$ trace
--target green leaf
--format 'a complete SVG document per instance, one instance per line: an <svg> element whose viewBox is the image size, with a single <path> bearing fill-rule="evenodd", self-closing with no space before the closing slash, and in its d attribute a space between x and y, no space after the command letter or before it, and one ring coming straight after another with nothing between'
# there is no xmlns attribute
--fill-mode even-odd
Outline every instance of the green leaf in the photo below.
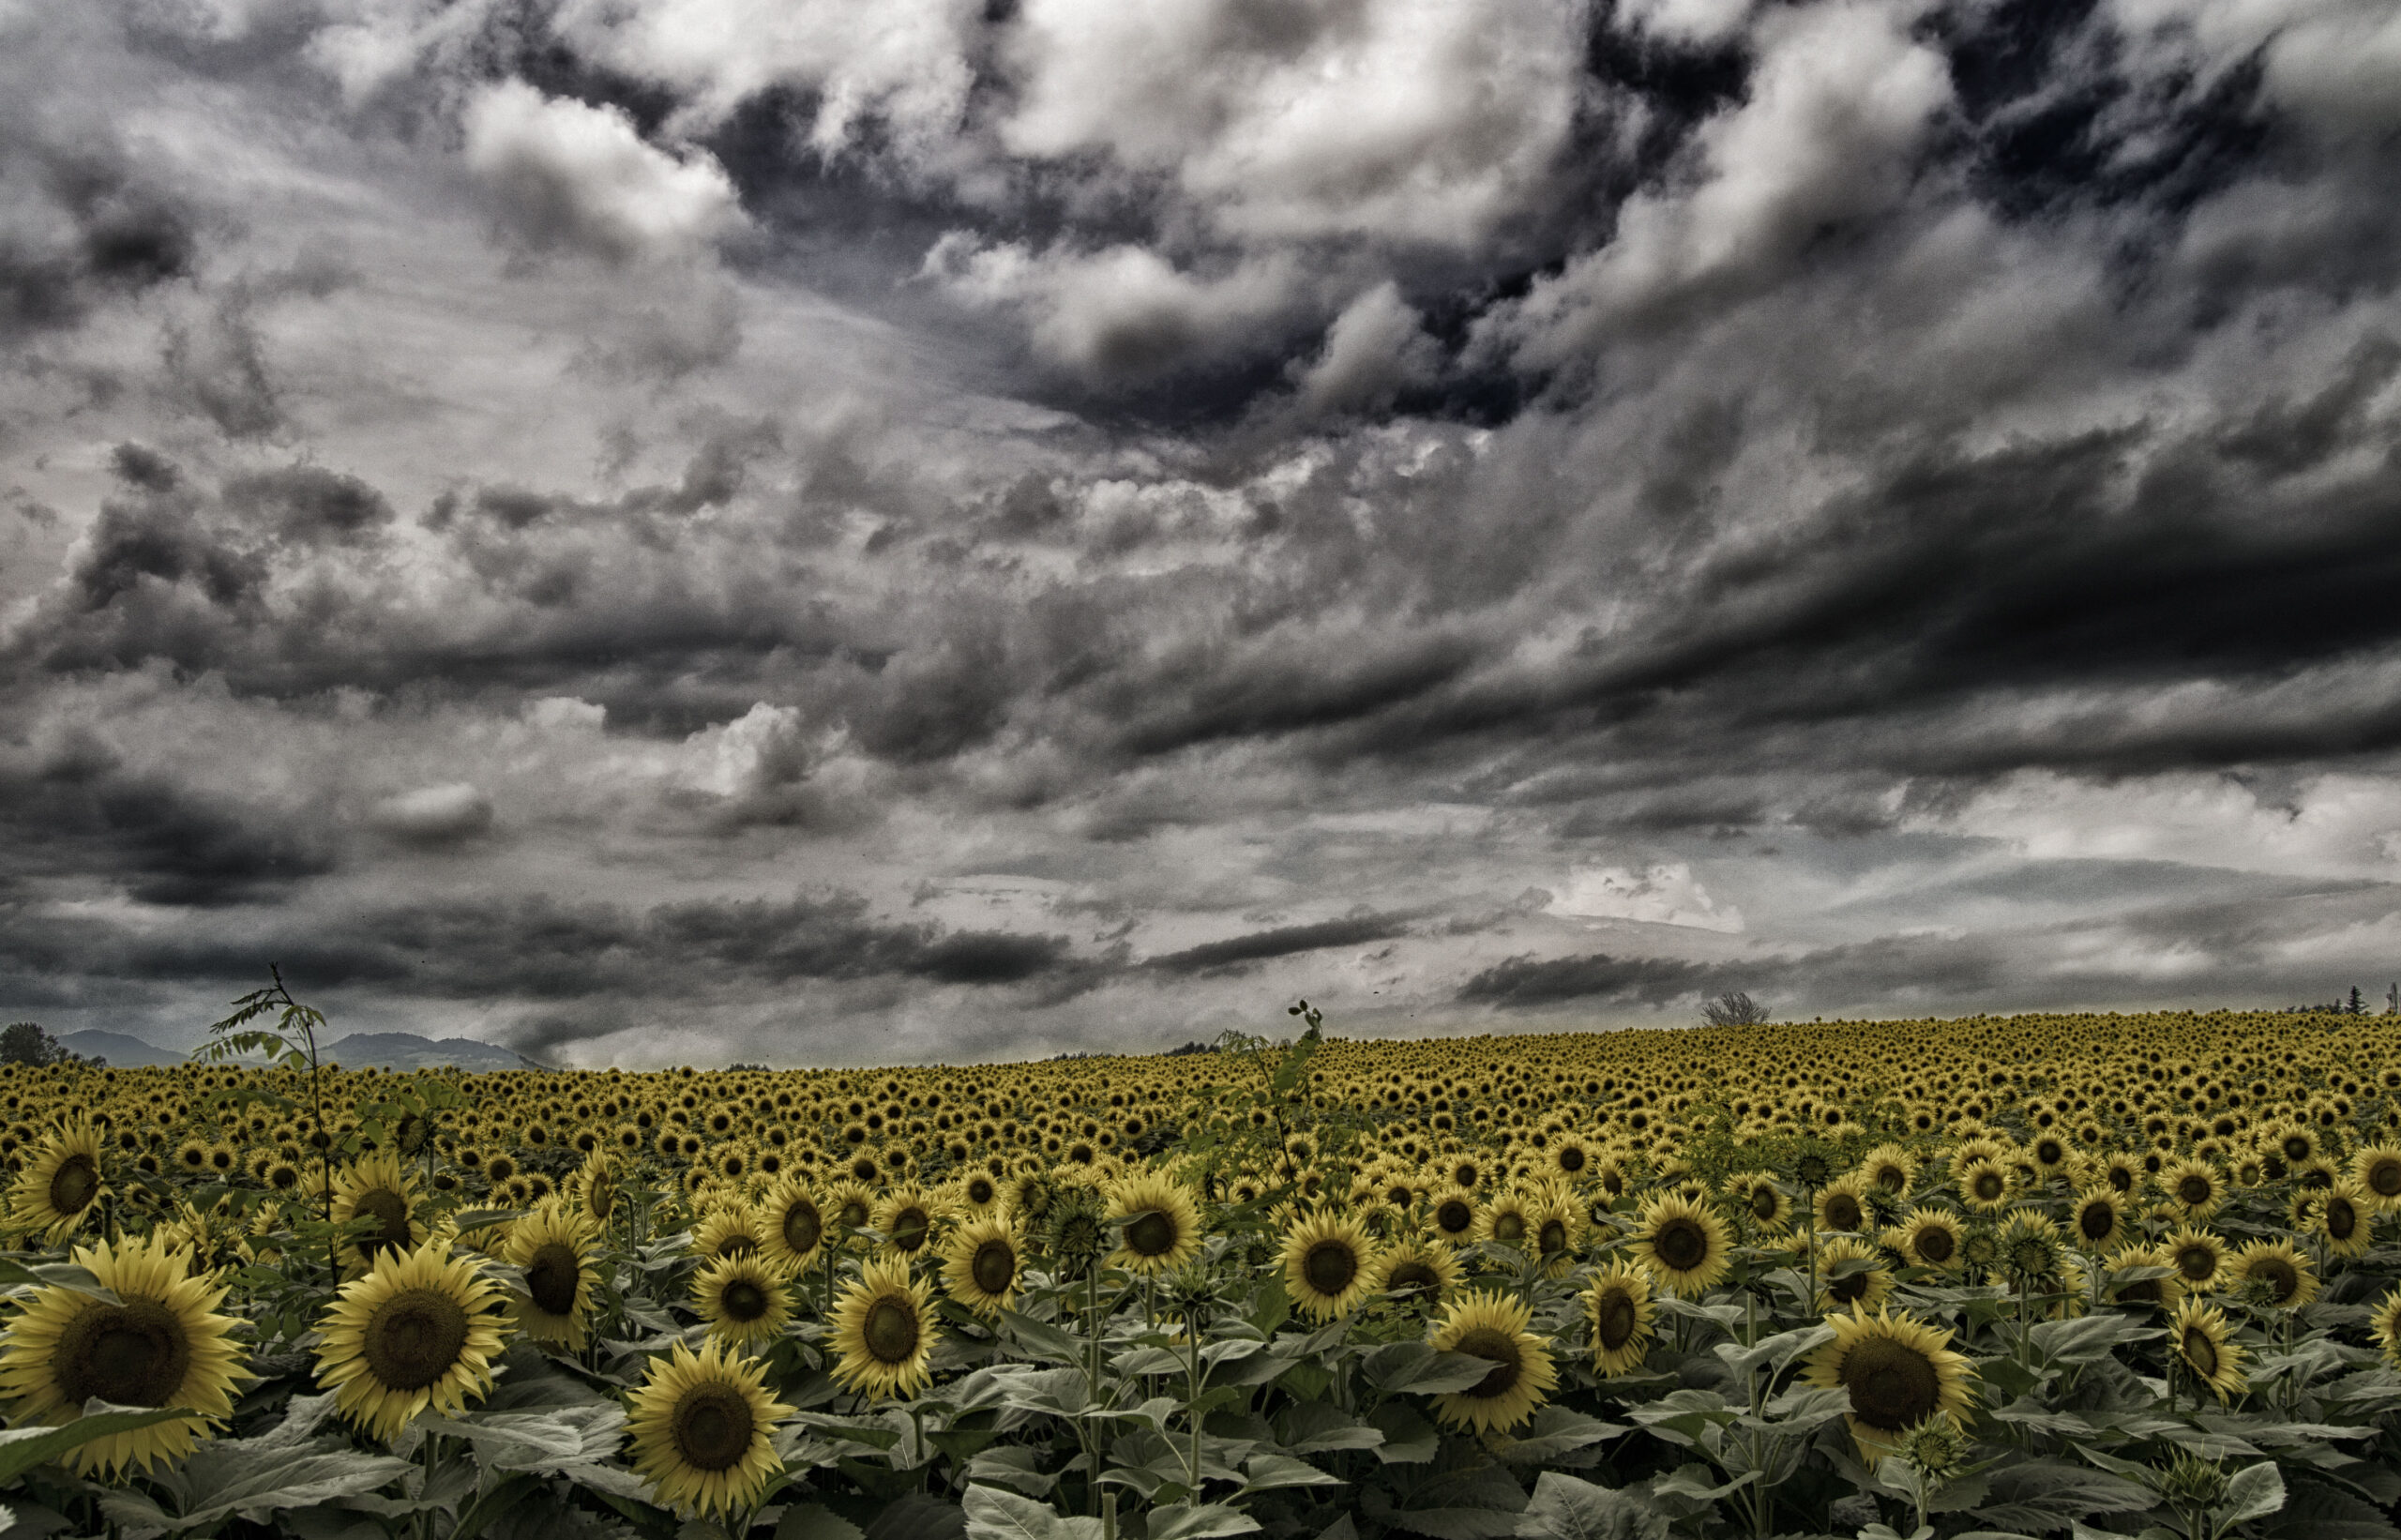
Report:
<svg viewBox="0 0 2401 1540"><path fill-rule="evenodd" d="M86 1415L59 1427L36 1427L0 1432L0 1487L13 1485L28 1471L50 1462L93 1439L132 1431L171 1421L198 1417L201 1413L184 1408L148 1411L112 1412Z"/></svg>
<svg viewBox="0 0 2401 1540"><path fill-rule="evenodd" d="M1797 1356L1834 1339L1834 1328L1820 1323L1768 1336L1747 1350L1735 1343L1718 1343L1713 1351L1738 1379L1747 1377L1761 1366L1772 1363L1779 1373Z"/></svg>
<svg viewBox="0 0 2401 1540"><path fill-rule="evenodd" d="M1047 1505L1015 1494L978 1486L968 1487L963 1501L969 1540L1100 1540L1103 1523L1096 1517L1060 1516Z"/></svg>
<svg viewBox="0 0 2401 1540"><path fill-rule="evenodd" d="M113 1291L102 1286L89 1270L70 1263L38 1263L29 1265L0 1257L0 1288L33 1287L59 1287L113 1305L122 1305L122 1300Z"/></svg>
<svg viewBox="0 0 2401 1540"><path fill-rule="evenodd" d="M2228 1482L2226 1496L2213 1517L2215 1523L2223 1528L2266 1517L2284 1508L2288 1494L2281 1475L2273 1461L2265 1461L2238 1470Z"/></svg>
<svg viewBox="0 0 2401 1540"><path fill-rule="evenodd" d="M101 1510L128 1527L174 1533L213 1527L234 1517L264 1525L277 1510L310 1508L338 1499L370 1493L408 1474L413 1467L403 1460L352 1452L294 1455L279 1450L260 1450L243 1440L201 1443L181 1468L159 1472L155 1484L176 1502L173 1512L130 1487L100 1496Z"/></svg>
<svg viewBox="0 0 2401 1540"><path fill-rule="evenodd" d="M2164 1336L2164 1329L2143 1324L2137 1317L2107 1311L2061 1321L2047 1321L2035 1324L2029 1333L2033 1345L2049 1362L2064 1364L2087 1364L2110 1355L2116 1348Z"/></svg>
<svg viewBox="0 0 2401 1540"><path fill-rule="evenodd" d="M1439 1449L1440 1434L1434 1425L1413 1408L1402 1402L1386 1402L1369 1414L1369 1424L1383 1436L1383 1442L1375 1449L1379 1460L1384 1464L1417 1464L1434 1460Z"/></svg>
<svg viewBox="0 0 2401 1540"><path fill-rule="evenodd" d="M1527 1508L1518 1517L1513 1534L1533 1540L1667 1540L1670 1520L1635 1493L1605 1487L1557 1472L1542 1473Z"/></svg>
<svg viewBox="0 0 2401 1540"><path fill-rule="evenodd" d="M1149 1517L1148 1540L1203 1540L1259 1532L1261 1525L1246 1514L1225 1504L1185 1504L1153 1509Z"/></svg>
<svg viewBox="0 0 2401 1540"><path fill-rule="evenodd" d="M1281 1488L1344 1484L1339 1479L1302 1460L1279 1454L1262 1453L1252 1456L1245 1464L1246 1481L1237 1497L1247 1496L1258 1492Z"/></svg>
<svg viewBox="0 0 2401 1540"><path fill-rule="evenodd" d="M1524 1435L1498 1447L1501 1459L1518 1465L1557 1462L1566 1456L1629 1431L1622 1425L1607 1423L1553 1403L1536 1412Z"/></svg>
<svg viewBox="0 0 2401 1540"><path fill-rule="evenodd" d="M863 1532L855 1525L818 1504L805 1504L787 1508L777 1525L774 1540L863 1540Z"/></svg>

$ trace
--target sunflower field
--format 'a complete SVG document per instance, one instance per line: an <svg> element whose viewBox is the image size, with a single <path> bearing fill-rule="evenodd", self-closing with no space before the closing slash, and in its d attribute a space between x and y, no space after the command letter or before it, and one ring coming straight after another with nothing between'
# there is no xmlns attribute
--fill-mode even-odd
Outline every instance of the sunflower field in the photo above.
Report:
<svg viewBox="0 0 2401 1540"><path fill-rule="evenodd" d="M317 1016L277 989L217 1027L213 1059L167 1069L0 1069L8 1250L0 1260L0 1530L30 1536L301 1536L305 1540L892 1540L1748 1536L2401 1539L2401 1019L2214 1013L1853 1022L1390 1042L1227 1037L1213 1053L857 1071L355 1073L316 1060Z"/></svg>

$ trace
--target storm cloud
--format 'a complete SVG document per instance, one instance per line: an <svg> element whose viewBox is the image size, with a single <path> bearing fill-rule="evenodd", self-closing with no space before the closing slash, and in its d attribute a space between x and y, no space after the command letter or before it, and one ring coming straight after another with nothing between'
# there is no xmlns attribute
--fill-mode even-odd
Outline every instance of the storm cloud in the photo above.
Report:
<svg viewBox="0 0 2401 1540"><path fill-rule="evenodd" d="M1367 0L1367 4L799 3L295 4L0 8L0 938L11 1013L184 1043L272 963L355 1027L476 1034L575 1062L934 1059L1172 1045L1312 1000L1343 1033L1683 1021L1732 988L1788 1016L2315 1001L2401 972L2401 32L2382 7L2022 0Z"/></svg>

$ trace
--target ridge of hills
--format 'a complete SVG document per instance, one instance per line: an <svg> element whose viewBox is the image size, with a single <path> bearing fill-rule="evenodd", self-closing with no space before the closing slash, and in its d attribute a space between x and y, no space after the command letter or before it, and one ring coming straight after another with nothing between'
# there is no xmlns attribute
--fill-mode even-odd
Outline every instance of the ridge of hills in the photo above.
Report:
<svg viewBox="0 0 2401 1540"><path fill-rule="evenodd" d="M351 1068L376 1066L393 1069L452 1067L478 1071L547 1067L503 1047L461 1036L432 1040L412 1033L355 1033L322 1046L323 1061ZM93 1028L63 1034L56 1039L65 1048L86 1058L104 1058L111 1066L173 1065L186 1062L186 1054L162 1049L129 1034Z"/></svg>

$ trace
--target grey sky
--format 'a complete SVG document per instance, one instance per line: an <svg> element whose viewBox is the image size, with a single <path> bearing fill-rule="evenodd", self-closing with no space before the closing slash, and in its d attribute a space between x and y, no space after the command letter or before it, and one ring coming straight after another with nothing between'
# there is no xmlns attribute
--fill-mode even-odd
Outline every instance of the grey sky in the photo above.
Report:
<svg viewBox="0 0 2401 1540"><path fill-rule="evenodd" d="M1744 988L1788 1016L2310 1001L2401 974L2401 16L2371 0L0 0L0 1012L183 1044L273 961L350 1029L475 1034L580 1063L851 1062L1164 1047L1315 1000L1339 1032L1690 1020L1702 995Z"/></svg>

